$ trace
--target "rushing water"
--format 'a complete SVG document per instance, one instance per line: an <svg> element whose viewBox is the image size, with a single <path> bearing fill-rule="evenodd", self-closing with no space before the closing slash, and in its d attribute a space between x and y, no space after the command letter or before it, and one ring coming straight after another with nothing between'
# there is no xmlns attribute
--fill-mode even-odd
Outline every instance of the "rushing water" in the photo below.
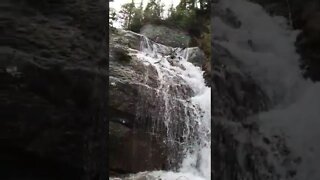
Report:
<svg viewBox="0 0 320 180"><path fill-rule="evenodd" d="M178 162L178 167L172 167L172 171L164 171L142 172L131 176L126 179L137 179L141 176L151 180L156 179L174 180L178 179L199 180L209 180L211 169L210 165L211 135L211 92L210 88L206 86L201 68L194 65L188 61L188 56L192 48L185 49L168 47L154 42L141 35L141 47L140 51L132 51L131 56L136 56L138 60L146 66L152 66L157 72L157 78L158 85L156 89L150 89L155 92L155 96L146 100L153 101L157 101L159 106L156 113L149 107L145 107L141 104L141 110L144 109L143 113L136 112L138 117L142 116L142 120L148 113L148 117L153 116L159 116L151 118L152 121L150 131L155 132L162 130L162 123L165 127L165 138L164 142L174 151L171 158ZM175 158L175 156L181 156L181 158Z"/></svg>
<svg viewBox="0 0 320 180"><path fill-rule="evenodd" d="M299 68L299 56L295 51L294 43L298 32L291 29L283 17L273 17L266 13L261 6L244 0L223 0L217 5L223 9L227 9L231 10L241 23L240 27L236 28L229 26L218 17L213 19L214 28L213 33L217 36L226 38L218 43L225 47L238 59L244 64L244 70L249 73L267 94L272 101L273 106L269 111L258 114L260 124L264 133L271 134L284 134L291 151L302 158L302 162L299 167L295 179L300 180L316 180L320 179L320 145L319 141L320 133L319 129L320 125L320 84L303 79L301 71Z"/></svg>

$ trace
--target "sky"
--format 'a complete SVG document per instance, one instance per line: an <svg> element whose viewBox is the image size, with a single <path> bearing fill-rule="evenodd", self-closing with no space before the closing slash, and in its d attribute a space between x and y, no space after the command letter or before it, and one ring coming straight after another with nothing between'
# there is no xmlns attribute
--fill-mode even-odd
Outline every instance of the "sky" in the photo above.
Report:
<svg viewBox="0 0 320 180"><path fill-rule="evenodd" d="M114 8L118 13L121 9L122 4L131 3L132 0L113 0L113 2L109 2L109 7L112 8ZM167 11L171 6L172 3L175 7L176 6L179 4L180 0L161 0L161 4L162 2L165 6L164 7L165 13L164 11L165 15ZM114 25L115 27L120 28L121 24L121 22L115 22ZM149 0L142 0L143 2L144 9L149 1ZM141 2L141 0L134 0L134 1L136 4L136 6L139 6Z"/></svg>

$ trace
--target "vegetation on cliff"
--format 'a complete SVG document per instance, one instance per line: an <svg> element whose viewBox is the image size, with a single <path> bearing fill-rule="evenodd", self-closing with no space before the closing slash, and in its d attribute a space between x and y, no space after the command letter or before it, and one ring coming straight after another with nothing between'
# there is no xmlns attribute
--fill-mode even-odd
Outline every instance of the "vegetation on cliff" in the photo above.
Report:
<svg viewBox="0 0 320 180"><path fill-rule="evenodd" d="M165 11L163 3L159 0L149 0L145 8L143 6L143 0L137 7L134 1L123 5L121 10L118 15L116 13L114 9L111 9L109 16L110 20L123 20L123 28L129 30L136 32L140 32L141 28L145 25L150 24L163 25L169 27L178 29L187 32L191 36L191 40L189 46L198 46L206 53L207 57L210 57L210 13L210 4L208 0L181 0L179 4L175 8L173 3L170 8L166 11ZM109 25L112 26L112 23Z"/></svg>

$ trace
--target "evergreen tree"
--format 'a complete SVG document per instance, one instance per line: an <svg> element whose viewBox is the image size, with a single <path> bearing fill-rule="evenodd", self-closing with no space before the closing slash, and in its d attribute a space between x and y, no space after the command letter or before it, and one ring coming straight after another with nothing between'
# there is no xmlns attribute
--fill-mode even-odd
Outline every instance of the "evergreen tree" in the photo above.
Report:
<svg viewBox="0 0 320 180"><path fill-rule="evenodd" d="M133 16L134 16L135 8L134 0L131 1L133 2L122 5L122 9L120 11L120 18L124 20L123 28L128 29L131 23Z"/></svg>
<svg viewBox="0 0 320 180"><path fill-rule="evenodd" d="M122 6L121 14L121 18L125 20L124 28L131 30L135 32L139 32L142 26L149 23L154 24L160 24L167 25L181 29L188 32L192 39L191 43L194 46L199 46L208 54L210 47L210 38L208 38L210 33L209 29L210 19L210 15L209 0L181 0L179 4L175 8L172 4L168 11L168 16L163 19L164 6L161 2L161 0L150 0L147 4L145 9L143 9L143 2L141 1L139 7L135 7L134 2L129 3Z"/></svg>
<svg viewBox="0 0 320 180"><path fill-rule="evenodd" d="M140 30L143 25L143 2L142 0L139 7L134 9L134 12L131 23L129 25L128 29L129 29L135 32L139 32Z"/></svg>
<svg viewBox="0 0 320 180"><path fill-rule="evenodd" d="M150 0L146 7L144 11L144 21L147 22L155 22L161 20L161 19L163 16L164 9L164 5L163 4L162 5L160 0L157 0L157 3L156 0Z"/></svg>

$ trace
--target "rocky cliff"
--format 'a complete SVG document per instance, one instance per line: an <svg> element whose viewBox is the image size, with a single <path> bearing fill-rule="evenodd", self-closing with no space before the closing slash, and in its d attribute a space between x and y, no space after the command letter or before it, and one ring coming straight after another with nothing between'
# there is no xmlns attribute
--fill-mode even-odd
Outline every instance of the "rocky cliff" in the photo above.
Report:
<svg viewBox="0 0 320 180"><path fill-rule="evenodd" d="M128 31L124 31L116 29L111 29L109 36L109 60L109 68L110 72L109 77L109 95L110 99L109 104L110 117L109 124L109 147L110 155L109 164L110 174L115 175L133 173L150 170L165 168L166 164L166 154L165 149L157 136L150 135L146 129L147 128L145 123L138 124L135 120L137 119L138 107L142 101L147 103L145 109L138 110L142 113L149 110L150 111L158 106L155 101L151 100L155 92L148 90L148 87L153 88L158 87L158 75L156 70L151 66L146 66L135 57L130 55L130 50L140 50L141 35ZM139 128L135 129L136 125Z"/></svg>
<svg viewBox="0 0 320 180"><path fill-rule="evenodd" d="M57 1L7 0L0 3L1 12L0 19L1 42L0 49L0 83L1 149L0 157L1 165L0 179L40 179L97 180L106 178L106 158L107 154L106 141L106 120L107 116L106 111L107 93L106 88L107 80L105 23L106 15L106 2L98 0L91 1L79 1L75 0Z"/></svg>
<svg viewBox="0 0 320 180"><path fill-rule="evenodd" d="M191 102L191 98L195 93L192 86L187 83L183 75L188 73L189 77L193 78L191 72L186 72L187 67L183 64L183 60L176 53L184 50L156 43L145 36L129 31L116 29L112 29L109 34L110 40L110 56L109 77L110 81L109 90L110 99L109 104L109 108L112 113L109 123L109 133L110 151L109 170L112 175L120 176L122 174L137 173L143 171L166 170L177 170L179 167L184 156L183 145L191 143L192 139L191 134L196 131L196 126L192 123L196 117L194 113L197 113L196 106L192 106ZM188 48L184 56L188 57L188 65L194 67L194 65L200 66L204 60L203 52L198 48ZM140 57L144 46L150 49L146 56ZM189 135L185 133L191 131Z"/></svg>

